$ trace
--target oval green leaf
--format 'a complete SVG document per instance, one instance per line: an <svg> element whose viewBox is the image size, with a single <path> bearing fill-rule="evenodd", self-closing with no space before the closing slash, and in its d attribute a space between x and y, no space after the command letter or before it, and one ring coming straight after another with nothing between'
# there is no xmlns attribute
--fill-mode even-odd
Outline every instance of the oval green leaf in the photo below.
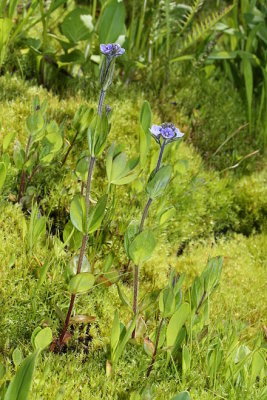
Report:
<svg viewBox="0 0 267 400"><path fill-rule="evenodd" d="M52 332L52 330L48 327L45 328L40 330L36 335L34 339L34 344L36 349L42 350L49 346L53 339Z"/></svg>
<svg viewBox="0 0 267 400"><path fill-rule="evenodd" d="M94 284L95 280L95 279L94 275L88 272L86 272L78 274L71 279L69 284L70 292L73 294L82 293L86 292L91 289Z"/></svg>
<svg viewBox="0 0 267 400"><path fill-rule="evenodd" d="M86 206L84 198L81 196L75 196L71 204L70 209L70 215L71 221L74 227L79 231L83 233L85 233L85 229L84 229L86 222Z"/></svg>
<svg viewBox="0 0 267 400"><path fill-rule="evenodd" d="M157 198L163 194L167 186L171 176L171 170L172 172L171 166L162 166L156 173L153 171L150 177L146 187L146 191L149 197L153 199Z"/></svg>
<svg viewBox="0 0 267 400"><path fill-rule="evenodd" d="M138 265L148 260L151 256L154 249L156 245L156 242L153 234L152 231L146 230L137 235L133 240L129 247L129 255L133 262L137 265Z"/></svg>

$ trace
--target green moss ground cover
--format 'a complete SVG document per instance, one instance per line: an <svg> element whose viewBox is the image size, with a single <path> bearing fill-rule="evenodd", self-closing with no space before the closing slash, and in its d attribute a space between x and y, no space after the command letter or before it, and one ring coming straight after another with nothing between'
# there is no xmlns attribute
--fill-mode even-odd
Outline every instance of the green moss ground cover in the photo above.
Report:
<svg viewBox="0 0 267 400"><path fill-rule="evenodd" d="M157 233L158 244L153 256L141 271L141 295L148 289L164 287L171 267L180 273L186 272L185 288L189 286L196 274L200 274L209 256L224 255L224 266L220 285L211 300L209 333L206 340L193 343L191 369L185 377L172 365L166 368L163 356L159 356L154 372L146 382L145 375L149 360L142 347L129 344L124 357L119 362L114 377L106 379L105 369L114 309L121 305L115 286L104 288L100 286L86 296L79 296L75 308L76 312L96 316L96 321L90 326L90 342L85 346L77 339L86 335L85 328L77 327L68 353L59 355L44 352L40 358L35 373L30 399L125 399L134 398L134 392L148 384L157 399L167 399L181 390L190 390L192 399L228 398L233 399L264 399L263 383L237 388L226 381L223 369L219 371L216 387L210 387L208 383L206 357L208 347L214 337L221 336L226 349L229 332L235 329L238 333L240 343L252 348L257 338L262 336L267 310L266 281L267 249L266 217L267 213L267 170L263 169L237 180L230 176L206 169L200 156L190 143L184 141L178 146L171 147L166 154L174 166L173 180L165 200L152 205L147 224L153 228L167 202L176 208L175 217ZM20 348L25 356L31 351L30 339L32 331L38 326L51 326L55 335L60 327L58 309L66 311L69 299L64 278L64 273L71 257L68 251L60 251L57 245L69 216L69 201L80 188L73 177L75 159L83 150L83 143L77 142L64 168L56 161L36 177L33 183L35 189L29 200L38 200L42 212L48 216L48 233L35 245L32 257L26 250L25 228L29 218L13 200L19 187L15 169L10 169L0 205L0 285L1 307L0 340L1 362L8 371L3 380L11 377L14 371L11 354L16 347ZM44 90L28 84L14 77L0 77L1 124L0 147L5 133L15 131L20 141L25 144L25 122L34 95L38 94L41 99L47 98L49 103L48 114L60 123L64 123L65 141L71 140L74 133L71 121L78 105L85 102L82 96L59 98ZM125 292L131 295L131 275L124 268L127 261L122 242L122 235L131 218L140 219L144 201L140 188L142 183L136 180L133 184L117 189L117 218L111 228L110 240L112 251L115 255L114 264L121 274ZM139 111L145 96L141 93L135 95L131 92L124 98L112 92L108 100L114 110L113 124L109 139L124 143L129 155L137 154ZM93 178L93 197L102 190L105 173L104 159L100 161ZM51 252L55 257L44 282L37 291L37 282L44 261ZM187 131L186 118L178 113L175 121ZM162 111L157 106L153 111L153 122L159 122ZM100 253L95 269L101 269L106 250ZM121 312L123 321L128 322L131 317L125 308ZM151 170L155 162L156 145L151 155ZM86 99L88 105L95 106L95 100ZM13 144L8 149L12 157ZM131 216L128 212L131 203Z"/></svg>

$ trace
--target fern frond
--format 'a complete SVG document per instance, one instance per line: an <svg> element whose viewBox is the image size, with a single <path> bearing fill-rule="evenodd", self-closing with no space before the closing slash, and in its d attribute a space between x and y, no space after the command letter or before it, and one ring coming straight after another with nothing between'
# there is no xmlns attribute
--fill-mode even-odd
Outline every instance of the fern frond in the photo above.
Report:
<svg viewBox="0 0 267 400"><path fill-rule="evenodd" d="M200 9L203 5L205 0L194 0L194 2L192 6L190 11L186 13L181 21L180 25L181 29L177 36L179 36L184 33L192 21L195 15Z"/></svg>
<svg viewBox="0 0 267 400"><path fill-rule="evenodd" d="M179 55L182 51L183 52L193 45L194 44L202 37L213 27L217 24L217 22L233 9L234 5L230 5L222 10L223 11L213 13L200 22L195 25L192 30L185 38L182 46L179 50Z"/></svg>

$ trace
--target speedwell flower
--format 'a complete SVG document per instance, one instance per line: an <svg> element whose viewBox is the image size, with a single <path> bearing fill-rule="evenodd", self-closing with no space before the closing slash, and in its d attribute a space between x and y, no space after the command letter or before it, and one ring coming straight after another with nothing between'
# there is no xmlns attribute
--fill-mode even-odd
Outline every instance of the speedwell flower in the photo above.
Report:
<svg viewBox="0 0 267 400"><path fill-rule="evenodd" d="M179 139L179 138L183 137L184 133L180 132L181 131L177 128L176 128L174 124L170 123L164 123L160 125L153 125L150 129L150 131L155 140L160 144L160 141L162 137L164 143L166 143L166 144Z"/></svg>
<svg viewBox="0 0 267 400"><path fill-rule="evenodd" d="M123 47L122 49L120 45L116 43L112 44L108 43L110 44L101 44L100 47L101 53L110 58L116 57L124 54L125 50Z"/></svg>
<svg viewBox="0 0 267 400"><path fill-rule="evenodd" d="M125 50L120 45L116 43L112 44L101 44L100 47L101 53L105 55L106 56L103 61L100 74L100 78L101 88L104 92L108 89L111 84L113 77L116 56L117 57L123 54L124 54Z"/></svg>

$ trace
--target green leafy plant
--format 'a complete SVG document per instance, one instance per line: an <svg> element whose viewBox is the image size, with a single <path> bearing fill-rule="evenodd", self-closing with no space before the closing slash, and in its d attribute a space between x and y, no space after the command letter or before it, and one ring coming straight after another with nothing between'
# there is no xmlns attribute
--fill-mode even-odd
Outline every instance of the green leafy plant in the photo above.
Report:
<svg viewBox="0 0 267 400"><path fill-rule="evenodd" d="M125 249L128 256L134 264L133 304L133 311L135 316L138 312L139 273L139 266L150 258L155 247L156 243L153 232L149 230L143 230L145 221L147 217L150 206L153 200L163 196L170 179L172 170L170 166L161 166L163 155L165 148L168 144L181 138L184 135L172 123L163 123L161 126L153 125L149 131L149 124L151 120L151 115L150 108L147 103L144 103L141 111L140 120L141 124L140 139L140 143L141 165L144 164L149 150L150 142L150 136L151 134L159 145L160 150L155 169L151 173L146 184L145 189L148 199L143 212L140 224L130 223L125 234ZM133 339L135 336L135 331L133 331Z"/></svg>
<svg viewBox="0 0 267 400"><path fill-rule="evenodd" d="M147 354L151 356L151 361L147 373L147 377L149 377L153 368L157 355L159 351L167 353L167 364L175 359L178 353L182 353L182 369L184 375L190 368L190 361L191 355L187 347L188 342L192 339L192 333L197 325L198 329L202 329L207 318L207 307L209 307L209 299L212 293L219 283L223 261L221 257L217 257L209 260L206 267L200 277L196 277L192 285L183 296L182 291L182 286L184 281L185 275L177 276L174 270L172 271L169 278L168 286L161 291L158 300L158 311L161 317L160 322L158 326L151 336L152 340L147 337L144 341L144 349ZM208 357L214 369L214 357L216 358L216 362L220 363L221 359L213 354Z"/></svg>
<svg viewBox="0 0 267 400"><path fill-rule="evenodd" d="M89 158L85 197L83 194L83 183L82 186L82 194L73 198L70 207L70 219L75 229L82 234L80 251L77 268L76 275L72 277L69 283L69 287L71 294L71 298L65 322L59 338L54 344L53 349L57 348L61 350L65 340L71 317L76 295L80 293L85 293L92 288L95 282L95 278L93 274L89 272L82 272L82 267L85 257L85 253L88 239L88 235L96 231L100 226L105 214L108 196L104 195L98 202L93 210L90 206L91 180L96 159L100 156L105 148L110 127L108 120L107 114L103 112L103 108L105 95L112 81L115 59L119 55L123 54L124 50L118 44L108 45L101 44L101 50L107 60L103 64L100 76L100 84L101 86L97 114L91 119L85 119L84 125L86 126L88 122L87 131L88 154Z"/></svg>
<svg viewBox="0 0 267 400"><path fill-rule="evenodd" d="M47 102L40 103L38 96L33 100L32 111L26 121L26 128L28 136L26 147L24 151L19 140L16 140L13 155L13 159L15 166L19 172L20 176L20 180L18 194L18 201L19 203L24 195L26 189L30 184L34 176L43 168L48 166L51 162L59 153L63 144L63 137L62 132L55 121L48 122L46 115Z"/></svg>
<svg viewBox="0 0 267 400"><path fill-rule="evenodd" d="M31 385L33 377L35 365L38 357L41 351L48 347L52 340L52 332L50 328L46 328L42 329L39 327L32 333L32 341L34 349L34 352L21 361L21 355L18 350L13 352L13 359L16 365L19 365L16 373L9 385L7 391L5 395L4 400L27 400L29 395Z"/></svg>
<svg viewBox="0 0 267 400"><path fill-rule="evenodd" d="M115 366L122 354L127 343L130 339L133 331L135 328L136 321L138 316L134 316L133 320L130 323L128 327L124 327L126 326L124 324L120 322L119 316L119 312L117 309L115 312L112 329L111 334L111 340L110 344L111 350L111 363ZM107 372L109 372L110 373L111 372L107 370ZM106 365L109 366L109 364Z"/></svg>
<svg viewBox="0 0 267 400"><path fill-rule="evenodd" d="M250 2L246 0L241 0L239 10L237 2L231 14L224 23L218 23L217 29L224 34L208 57L208 61L221 66L227 76L239 90L241 94L246 96L247 104L247 112L250 134L258 137L260 143L266 146L266 86L267 82L266 61L266 45L267 41L266 20L266 6L260 1L256 1Z"/></svg>

